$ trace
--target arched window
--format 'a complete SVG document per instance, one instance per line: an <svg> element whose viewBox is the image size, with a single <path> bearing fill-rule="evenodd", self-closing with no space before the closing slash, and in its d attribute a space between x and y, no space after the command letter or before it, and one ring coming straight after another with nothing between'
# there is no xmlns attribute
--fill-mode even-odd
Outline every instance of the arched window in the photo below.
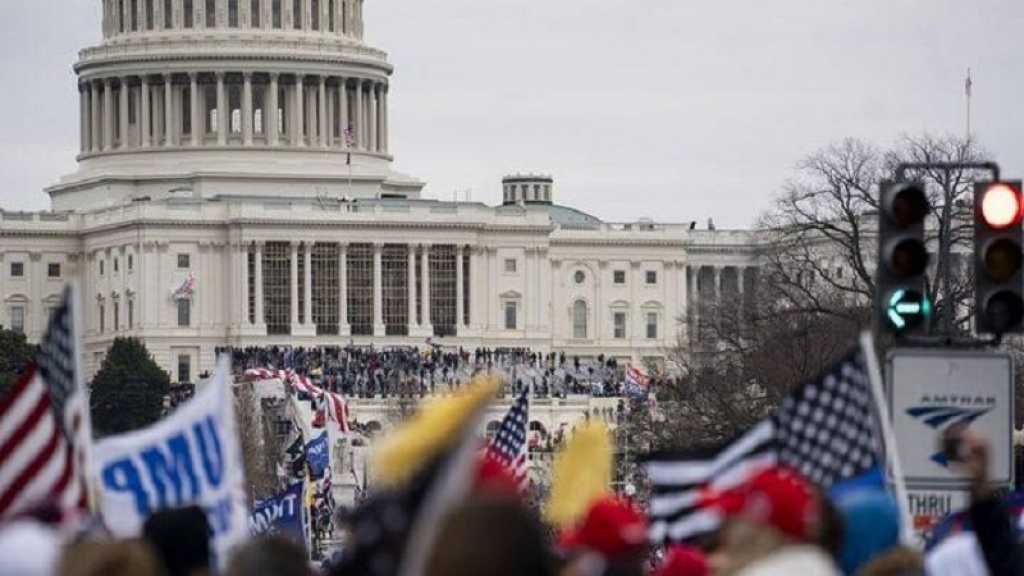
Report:
<svg viewBox="0 0 1024 576"><path fill-rule="evenodd" d="M587 325L588 315L587 304L582 300L577 300L573 306L573 337L576 339L587 339Z"/></svg>

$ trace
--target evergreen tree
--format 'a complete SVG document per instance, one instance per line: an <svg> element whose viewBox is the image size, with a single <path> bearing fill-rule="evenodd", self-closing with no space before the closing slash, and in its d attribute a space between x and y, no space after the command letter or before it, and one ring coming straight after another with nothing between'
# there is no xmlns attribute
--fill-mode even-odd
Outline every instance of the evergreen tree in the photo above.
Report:
<svg viewBox="0 0 1024 576"><path fill-rule="evenodd" d="M18 379L33 360L36 347L28 343L24 334L0 327L0 395L7 391Z"/></svg>
<svg viewBox="0 0 1024 576"><path fill-rule="evenodd" d="M108 352L100 370L92 381L91 390L91 412L95 434L99 437L127 432L145 427L159 420L164 412L165 401L170 387L170 377L154 361L143 343L135 338L116 338Z"/></svg>

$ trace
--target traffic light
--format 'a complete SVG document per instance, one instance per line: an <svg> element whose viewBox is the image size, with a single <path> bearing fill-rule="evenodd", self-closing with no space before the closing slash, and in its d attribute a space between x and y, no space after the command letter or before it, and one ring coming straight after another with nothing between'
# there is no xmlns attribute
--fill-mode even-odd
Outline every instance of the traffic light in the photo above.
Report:
<svg viewBox="0 0 1024 576"><path fill-rule="evenodd" d="M1024 313L1022 262L1022 248L1024 244L1024 231L1021 226L1022 212L1021 181L995 181L975 184L975 259L976 329L978 333L1001 334L1021 332Z"/></svg>
<svg viewBox="0 0 1024 576"><path fill-rule="evenodd" d="M932 314L932 303L928 300L925 288L925 276L928 264L928 253L925 241L925 224L930 208L923 183L914 181L882 183L879 210L878 244L879 252L877 275L877 301L880 323L882 328L898 334L909 332L925 324Z"/></svg>

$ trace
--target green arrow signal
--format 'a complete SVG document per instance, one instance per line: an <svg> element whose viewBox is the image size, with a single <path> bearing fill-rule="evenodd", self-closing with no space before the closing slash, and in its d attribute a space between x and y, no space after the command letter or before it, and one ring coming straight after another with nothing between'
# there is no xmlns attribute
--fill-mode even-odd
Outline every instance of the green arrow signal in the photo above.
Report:
<svg viewBox="0 0 1024 576"><path fill-rule="evenodd" d="M908 326L908 317L928 317L931 313L931 305L929 301L926 297L920 297L916 292L910 293L904 289L897 289L890 297L886 311L886 314L893 327L900 331Z"/></svg>

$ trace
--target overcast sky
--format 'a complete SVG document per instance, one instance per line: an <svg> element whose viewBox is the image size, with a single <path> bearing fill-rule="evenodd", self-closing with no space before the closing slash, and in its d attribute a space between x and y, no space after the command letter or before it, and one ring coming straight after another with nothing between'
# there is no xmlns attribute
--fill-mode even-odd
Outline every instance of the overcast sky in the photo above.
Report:
<svg viewBox="0 0 1024 576"><path fill-rule="evenodd" d="M967 67L974 69L974 132L1010 175L1024 176L1024 67L1021 56L1024 4L1021 0L723 0L698 2L675 0L366 0L367 41L388 51L396 69L392 85L391 141L397 169L427 181L427 197L450 199L454 190L471 190L474 201L499 202L501 175L522 171L550 172L556 179L556 200L618 222L648 216L663 221L714 220L722 227L748 226L768 205L801 156L847 135L887 144L903 133L964 131L964 80ZM0 74L7 87L0 95L4 119L0 133L0 208L41 210L49 205L42 188L73 169L78 143L78 102L71 66L80 47L100 41L100 0L7 0L0 38Z"/></svg>

